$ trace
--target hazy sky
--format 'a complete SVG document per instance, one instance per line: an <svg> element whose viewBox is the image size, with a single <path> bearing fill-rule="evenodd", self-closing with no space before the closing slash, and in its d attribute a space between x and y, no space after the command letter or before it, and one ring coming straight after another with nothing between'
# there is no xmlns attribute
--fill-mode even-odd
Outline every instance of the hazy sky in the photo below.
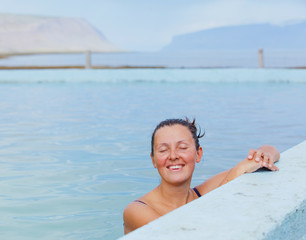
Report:
<svg viewBox="0 0 306 240"><path fill-rule="evenodd" d="M117 46L126 50L145 51L155 51L170 43L173 36L181 34L219 26L236 25L259 23L285 24L289 21L306 20L306 0L195 0L82 0L0 0L0 12L5 13L32 14L46 16L80 17L85 19L97 29L101 31L108 40Z"/></svg>

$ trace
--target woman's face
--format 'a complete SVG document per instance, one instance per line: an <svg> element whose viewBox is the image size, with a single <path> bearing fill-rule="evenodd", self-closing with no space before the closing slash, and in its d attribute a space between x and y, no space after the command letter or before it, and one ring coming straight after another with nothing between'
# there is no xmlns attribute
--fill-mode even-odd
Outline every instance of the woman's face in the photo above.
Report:
<svg viewBox="0 0 306 240"><path fill-rule="evenodd" d="M192 175L195 167L195 163L200 161L203 152L201 146L197 152L196 148L195 143L191 133L187 127L177 124L175 125L162 127L156 131L154 139L154 147L153 145L154 156L151 156L154 167L156 167L163 180L169 183L174 184L179 184L183 183L187 181L191 181Z"/></svg>

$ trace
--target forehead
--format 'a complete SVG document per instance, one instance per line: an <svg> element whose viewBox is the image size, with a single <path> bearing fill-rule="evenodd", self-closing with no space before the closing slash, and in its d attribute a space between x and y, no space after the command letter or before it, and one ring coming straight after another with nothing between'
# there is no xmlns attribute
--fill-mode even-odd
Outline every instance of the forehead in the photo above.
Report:
<svg viewBox="0 0 306 240"><path fill-rule="evenodd" d="M187 140L192 140L193 138L191 133L189 129L185 126L177 124L170 126L165 126L157 130L155 134L155 143L162 142L176 141Z"/></svg>

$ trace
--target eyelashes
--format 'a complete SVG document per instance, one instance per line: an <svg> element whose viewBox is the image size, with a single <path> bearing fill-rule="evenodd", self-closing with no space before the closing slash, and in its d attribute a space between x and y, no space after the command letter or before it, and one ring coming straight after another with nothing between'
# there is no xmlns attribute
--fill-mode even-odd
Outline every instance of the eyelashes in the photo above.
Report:
<svg viewBox="0 0 306 240"><path fill-rule="evenodd" d="M184 151L188 149L188 146L184 146L186 145L177 147L177 150L180 151ZM168 149L170 148L163 148L156 150L160 153L164 153L170 150Z"/></svg>

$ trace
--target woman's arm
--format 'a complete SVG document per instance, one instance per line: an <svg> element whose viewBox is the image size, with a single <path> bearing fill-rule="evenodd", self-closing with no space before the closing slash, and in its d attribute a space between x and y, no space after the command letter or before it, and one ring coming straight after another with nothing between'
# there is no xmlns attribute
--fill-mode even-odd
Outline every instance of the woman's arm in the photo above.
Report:
<svg viewBox="0 0 306 240"><path fill-rule="evenodd" d="M201 196L221 186L246 173L250 173L255 171L262 167L266 167L272 171L276 171L279 169L273 164L279 160L280 155L278 151L274 146L264 145L256 150L250 149L249 153L247 158L240 162L233 168L226 171L220 173L210 178L200 185L196 187L201 194Z"/></svg>

